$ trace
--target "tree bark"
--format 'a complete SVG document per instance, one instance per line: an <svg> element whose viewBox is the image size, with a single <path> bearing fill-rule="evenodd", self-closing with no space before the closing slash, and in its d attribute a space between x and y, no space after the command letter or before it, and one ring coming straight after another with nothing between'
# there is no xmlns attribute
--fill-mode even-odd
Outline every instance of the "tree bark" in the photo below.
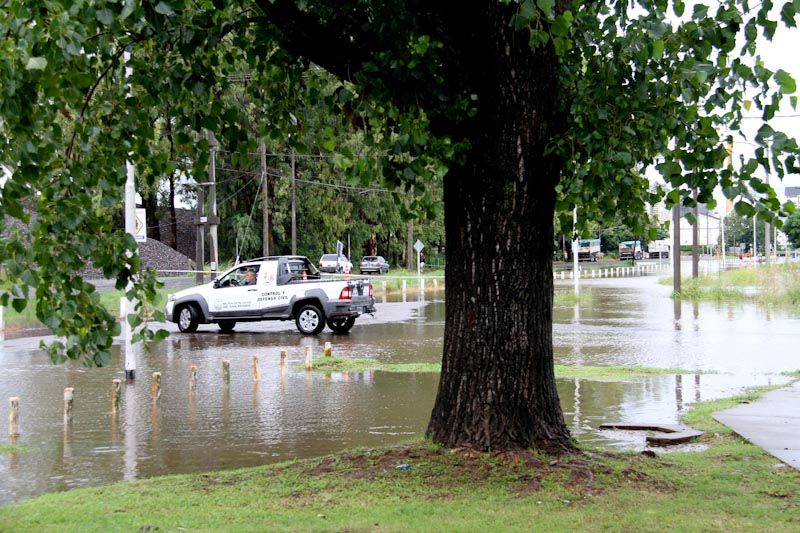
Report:
<svg viewBox="0 0 800 533"><path fill-rule="evenodd" d="M174 175L170 175L169 180L169 210L170 220L171 246L174 250L178 250L177 225L177 220L175 204L175 179Z"/></svg>
<svg viewBox="0 0 800 533"><path fill-rule="evenodd" d="M161 241L160 226L157 217L157 210L158 206L157 197L157 192L154 190L144 195L143 201L146 213L146 220L147 224L146 233L147 238Z"/></svg>
<svg viewBox="0 0 800 533"><path fill-rule="evenodd" d="M558 453L573 448L558 400L553 363L552 334L552 266L555 189L560 169L559 161L545 154L545 145L560 128L556 110L557 60L551 48L529 49L527 32L516 32L509 25L509 9L498 2L488 4L482 43L474 48L483 54L472 59L478 67L480 114L469 138L471 145L464 165L451 169L445 178L446 276L447 309L442 367L438 393L426 434L446 447L469 447L484 450L507 450L536 448Z"/></svg>

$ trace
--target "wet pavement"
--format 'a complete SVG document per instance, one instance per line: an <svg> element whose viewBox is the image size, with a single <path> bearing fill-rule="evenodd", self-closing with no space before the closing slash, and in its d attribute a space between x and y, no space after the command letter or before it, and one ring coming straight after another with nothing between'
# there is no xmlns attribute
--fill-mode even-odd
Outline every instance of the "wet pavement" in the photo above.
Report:
<svg viewBox="0 0 800 533"><path fill-rule="evenodd" d="M291 322L238 324L234 334L219 334L215 326L203 326L196 334L176 334L148 351L138 351L137 380L123 387L121 409L115 416L111 411L111 379L123 377L121 346L115 346L112 366L87 370L76 362L54 367L37 348L39 339L16 339L0 343L0 419L7 421L9 396L20 396L20 436L16 442L28 448L27 452L0 455L0 505L46 492L165 474L248 466L331 453L350 447L394 444L423 436L439 380L436 374L394 374L381 372L309 373L299 369L307 344L319 355L326 340L334 343L334 354L343 357L371 357L387 362L439 362L445 310L444 291L408 294L405 302L379 299L376 317L361 317L349 336L334 336L326 332L314 338L300 336ZM602 422L634 422L675 423L691 403L733 395L750 386L787 383L789 378L779 373L800 368L796 346L800 317L744 304L673 304L669 289L650 277L584 280L584 290L591 294L591 302L554 308L554 349L558 365L635 365L685 369L692 373L609 380L558 379L558 389L567 424L581 442L627 449L643 449L645 436L619 432L597 431ZM63 387L75 387L75 416L66 426L62 414ZM162 373L162 396L156 403L150 400L151 373ZM222 383L221 359L231 360L231 383ZM252 382L252 355L260 357L261 382ZM197 365L198 381L195 391L189 388L189 368ZM288 365L280 367L280 350L288 351ZM556 283L558 292L571 290L570 282ZM9 442L3 431L0 443Z"/></svg>
<svg viewBox="0 0 800 533"><path fill-rule="evenodd" d="M769 392L751 403L741 405L712 414L716 420L730 427L737 434L763 449L795 469L800 470L800 382L796 382L790 387Z"/></svg>

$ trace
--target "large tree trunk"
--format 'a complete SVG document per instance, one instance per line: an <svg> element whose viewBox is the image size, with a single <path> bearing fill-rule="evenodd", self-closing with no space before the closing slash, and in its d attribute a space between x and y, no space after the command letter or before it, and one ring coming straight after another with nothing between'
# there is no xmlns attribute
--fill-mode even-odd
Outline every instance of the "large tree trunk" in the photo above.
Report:
<svg viewBox="0 0 800 533"><path fill-rule="evenodd" d="M485 450L508 450L536 448L559 453L573 447L559 404L553 366L552 333L552 266L555 190L560 168L557 160L544 154L546 144L560 128L556 108L557 59L550 48L529 49L528 32L516 32L509 26L510 7L489 1L480 43L472 49L478 53L471 58L479 91L480 113L469 137L471 147L463 166L452 168L445 179L446 275L447 312L440 384L427 435L447 447L463 446Z"/></svg>

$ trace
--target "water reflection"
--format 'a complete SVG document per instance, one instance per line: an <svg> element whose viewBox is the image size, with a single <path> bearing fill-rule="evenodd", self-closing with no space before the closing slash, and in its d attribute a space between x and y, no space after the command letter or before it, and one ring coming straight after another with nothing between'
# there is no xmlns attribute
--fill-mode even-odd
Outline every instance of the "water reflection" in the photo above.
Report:
<svg viewBox="0 0 800 533"><path fill-rule="evenodd" d="M362 372L323 374L301 370L306 345L318 356L326 340L333 343L334 354L340 357L373 357L389 362L435 362L440 359L445 306L438 295L410 293L409 312L401 322L372 323L345 336L303 337L291 329L267 332L245 324L233 334L221 335L212 330L176 336L138 356L137 381L125 384L120 350L114 352L114 366L88 370L75 363L55 367L39 352L0 352L0 397L20 396L23 403L19 443L32 449L31 453L0 455L0 503L20 500L39 493L163 474L238 467L334 452L348 447L383 445L423 436L434 398L439 375ZM738 304L713 305L670 300L668 287L657 285L652 278L595 279L583 282L583 290L592 293L588 304L555 307L554 346L557 364L636 365L687 369L694 374L651 376L623 381L558 380L558 389L566 420L572 432L583 441L612 446L637 446L624 436L596 432L601 422L631 422L674 423L690 402L736 394L742 387L786 382L774 373L800 368L800 357L795 350L800 323L796 317ZM66 386L75 386L75 416L71 427L63 425L62 392ZM111 381L123 378L122 401L118 413L111 410ZM150 377L155 370L162 373L162 394L158 402L150 402ZM230 386L224 384L221 374L221 358L230 359ZM262 379L253 381L253 355L258 356ZM389 298L385 310L403 306ZM571 290L567 283L556 290ZM719 374L700 374L714 369ZM0 409L0 420L8 414Z"/></svg>

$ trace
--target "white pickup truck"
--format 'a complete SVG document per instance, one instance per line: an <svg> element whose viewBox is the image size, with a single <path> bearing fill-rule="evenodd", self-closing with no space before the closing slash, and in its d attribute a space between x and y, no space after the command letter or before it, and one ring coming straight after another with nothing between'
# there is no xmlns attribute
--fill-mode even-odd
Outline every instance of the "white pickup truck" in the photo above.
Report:
<svg viewBox="0 0 800 533"><path fill-rule="evenodd" d="M361 313L375 313L373 289L369 279L348 280L336 279L322 279L316 268L305 256L275 256L254 259L238 265L209 283L180 291L169 296L166 306L167 320L177 323L181 332L194 332L200 324L216 323L222 332L231 332L237 322L272 320L294 320L299 331L306 335L317 335L327 325L335 333L348 333Z"/></svg>

